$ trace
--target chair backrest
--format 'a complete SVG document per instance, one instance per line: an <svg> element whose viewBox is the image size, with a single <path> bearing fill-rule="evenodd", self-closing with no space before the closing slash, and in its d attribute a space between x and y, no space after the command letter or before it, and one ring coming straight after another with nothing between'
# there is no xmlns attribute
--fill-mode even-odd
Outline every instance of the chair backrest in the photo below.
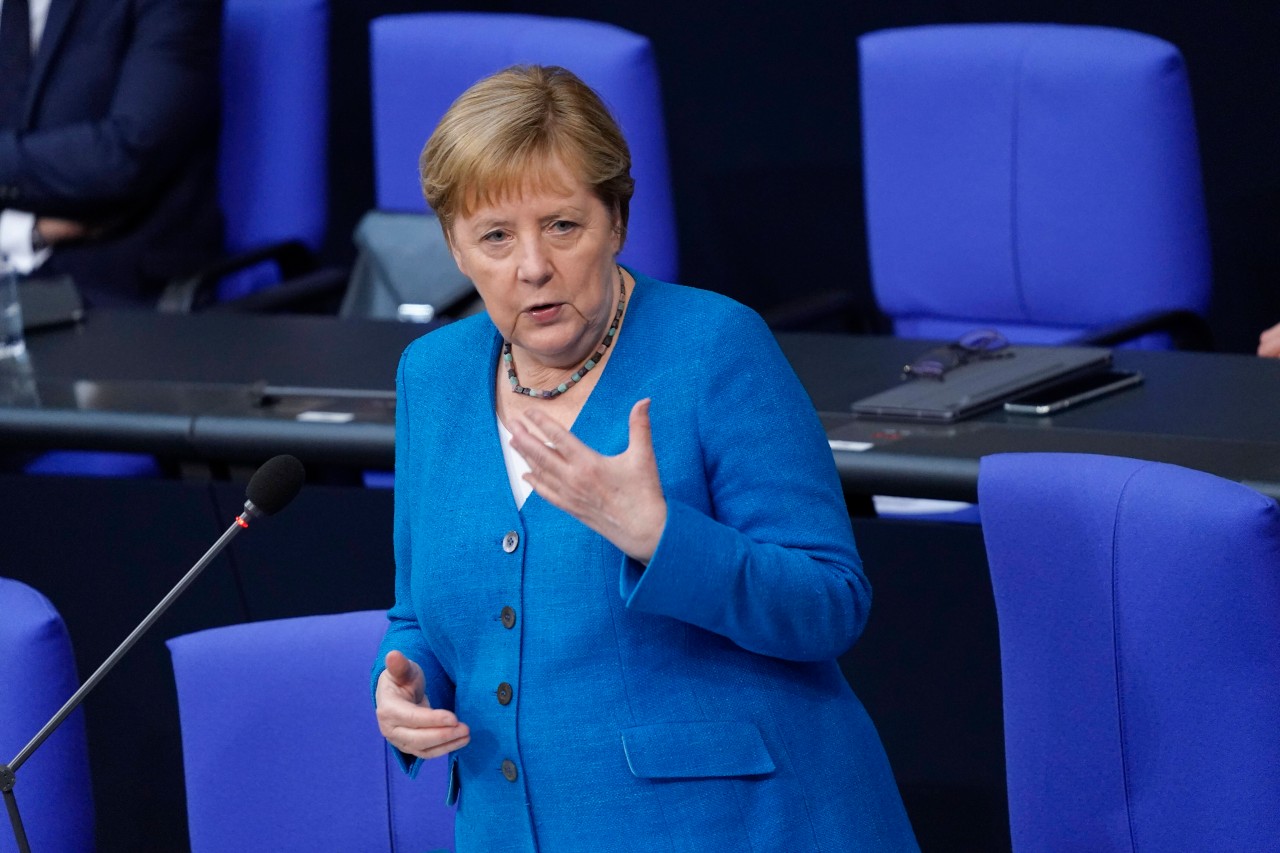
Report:
<svg viewBox="0 0 1280 853"><path fill-rule="evenodd" d="M191 844L193 852L256 850L349 850L370 851L453 849L453 812L445 803L448 759L425 762L415 780L405 776L378 730L369 689L369 673L387 622L383 611L364 611L235 625L188 634L169 641L177 685Z"/></svg>
<svg viewBox="0 0 1280 853"><path fill-rule="evenodd" d="M223 105L219 173L219 198L225 221L225 243L232 254L297 239L315 251L321 247L327 221L328 7L326 0L224 0L221 75Z"/></svg>
<svg viewBox="0 0 1280 853"><path fill-rule="evenodd" d="M465 13L417 13L379 17L370 26L376 203L380 211L419 212L425 210L417 175L419 154L442 115L466 88L488 75L515 64L558 64L574 72L600 94L619 122L631 150L636 188L630 209L628 237L620 259L657 278L674 281L678 276L675 220L658 71L649 39L612 25L584 20L517 14Z"/></svg>
<svg viewBox="0 0 1280 853"><path fill-rule="evenodd" d="M1280 513L1275 502L1233 481L1173 465L1091 454L1026 454L989 455L980 464L979 503L997 610L1002 671L1010 817L1014 850L1273 850L1280 835L1280 546Z"/></svg>
<svg viewBox="0 0 1280 853"><path fill-rule="evenodd" d="M977 326L994 326L1021 343L1058 343L1156 311L1186 310L1205 315L1210 293L1210 254L1194 117L1185 65L1176 47L1150 35L1102 27L1040 24L963 24L904 28L869 33L859 38L866 216L872 283L877 302L900 336L953 339Z"/></svg>
<svg viewBox="0 0 1280 853"><path fill-rule="evenodd" d="M11 762L80 686L69 636L60 615L45 596L21 582L0 577L0 762ZM83 711L77 708L17 771L13 790L31 849L44 853L81 853L94 848L94 813ZM17 849L7 818L0 818L0 852L9 853Z"/></svg>

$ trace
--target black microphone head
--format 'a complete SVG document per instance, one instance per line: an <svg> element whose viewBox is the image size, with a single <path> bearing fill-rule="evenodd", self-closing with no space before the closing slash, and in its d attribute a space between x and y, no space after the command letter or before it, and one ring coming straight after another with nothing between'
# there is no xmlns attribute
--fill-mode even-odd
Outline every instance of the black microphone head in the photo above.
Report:
<svg viewBox="0 0 1280 853"><path fill-rule="evenodd" d="M296 457L289 455L278 455L265 462L253 475L246 489L246 497L263 515L273 515L289 504L298 493L305 479L305 472L302 464Z"/></svg>

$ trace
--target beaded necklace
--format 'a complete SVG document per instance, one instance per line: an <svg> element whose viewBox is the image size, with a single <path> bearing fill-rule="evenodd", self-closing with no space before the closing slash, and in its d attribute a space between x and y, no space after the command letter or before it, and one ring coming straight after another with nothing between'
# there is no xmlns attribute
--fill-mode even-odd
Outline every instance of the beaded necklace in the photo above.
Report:
<svg viewBox="0 0 1280 853"><path fill-rule="evenodd" d="M626 305L625 281L620 267L618 267L619 289L620 293L614 318L597 350L564 382L551 390L529 388L520 384L515 370L510 341L503 339L502 358L506 369L512 392L540 399L552 399L562 394L577 383L592 369L599 363L616 336Z"/></svg>

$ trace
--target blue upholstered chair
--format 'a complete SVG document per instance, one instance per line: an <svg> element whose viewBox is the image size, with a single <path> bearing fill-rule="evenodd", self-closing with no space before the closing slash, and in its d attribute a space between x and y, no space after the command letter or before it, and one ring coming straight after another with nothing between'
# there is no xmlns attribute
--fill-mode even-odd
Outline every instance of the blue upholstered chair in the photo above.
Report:
<svg viewBox="0 0 1280 853"><path fill-rule="evenodd" d="M1101 27L1040 24L964 24L913 27L868 33L859 38L866 215L872 286L878 304L900 337L954 339L976 327L995 327L1015 342L1055 344L1081 340L1111 345L1139 336L1141 346L1207 346L1206 315L1210 292L1210 255L1194 117L1185 65L1176 47L1150 35Z"/></svg>
<svg viewBox="0 0 1280 853"><path fill-rule="evenodd" d="M417 13L379 17L370 26L376 205L381 212L420 213L425 209L417 176L419 154L437 123L457 96L481 78L515 64L562 65L575 73L602 96L621 126L630 146L636 187L622 260L659 279L674 280L678 277L675 218L666 147L665 128L657 68L650 41L644 37L612 25L583 20L516 14L466 13Z"/></svg>
<svg viewBox="0 0 1280 853"><path fill-rule="evenodd" d="M195 311L216 300L230 300L310 271L315 265L314 253L320 249L327 228L328 16L328 0L224 0L221 64L222 123L219 153L218 195L225 222L226 260L170 286L160 299L161 311Z"/></svg>
<svg viewBox="0 0 1280 853"><path fill-rule="evenodd" d="M1280 534L1280 513L1275 502L1235 482L1176 466L1114 457L1067 454L1001 454L982 459L979 480L980 508L998 615L1003 685L1008 788L1014 851L1275 850L1280 839Z"/></svg>
<svg viewBox="0 0 1280 853"><path fill-rule="evenodd" d="M80 686L68 632L59 614L45 596L21 582L0 577L0 762L11 762ZM94 849L94 813L83 711L77 708L17 771L14 793L31 849L40 853L83 853ZM7 816L0 817L0 853L10 853L17 849Z"/></svg>
<svg viewBox="0 0 1280 853"><path fill-rule="evenodd" d="M453 812L445 805L447 760L428 761L413 781L403 774L377 729L368 678L387 619L381 610L233 625L180 636L169 641L177 684L192 852L274 850L428 851L453 849Z"/></svg>
<svg viewBox="0 0 1280 853"><path fill-rule="evenodd" d="M225 242L229 253L240 254L293 241L312 251L319 251L327 227L328 0L225 0L222 55L223 100L219 176L219 200L226 220Z"/></svg>

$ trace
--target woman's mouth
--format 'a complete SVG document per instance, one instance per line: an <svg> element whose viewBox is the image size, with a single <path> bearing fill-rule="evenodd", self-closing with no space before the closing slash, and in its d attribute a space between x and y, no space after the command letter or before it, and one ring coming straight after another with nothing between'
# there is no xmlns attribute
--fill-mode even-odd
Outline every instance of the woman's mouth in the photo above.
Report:
<svg viewBox="0 0 1280 853"><path fill-rule="evenodd" d="M533 319L540 322L549 321L555 319L558 314L561 307L561 303L549 303L532 306L525 312Z"/></svg>

